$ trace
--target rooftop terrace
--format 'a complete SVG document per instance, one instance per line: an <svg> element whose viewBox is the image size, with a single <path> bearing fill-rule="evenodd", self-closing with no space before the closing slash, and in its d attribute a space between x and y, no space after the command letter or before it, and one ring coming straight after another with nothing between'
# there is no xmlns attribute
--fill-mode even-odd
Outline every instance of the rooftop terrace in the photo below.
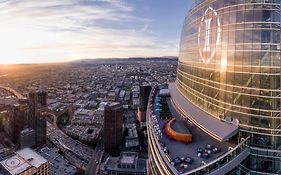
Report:
<svg viewBox="0 0 281 175"><path fill-rule="evenodd" d="M249 138L241 138L239 141L236 136L231 138L230 141L220 141L200 129L197 125L193 124L193 120L189 120L189 118L175 105L173 97L159 97L159 87L154 87L150 94L149 102L147 112L148 137L149 149L151 153L150 164L158 167L158 173L167 175L169 174L198 175L202 175L206 174L210 175L225 174L237 166L249 156L249 147L248 149ZM192 143L187 143L179 142L171 139L165 135L163 126L167 126L167 122L171 123L172 120L176 120L180 127L178 131L184 131L187 129L192 135Z"/></svg>
<svg viewBox="0 0 281 175"><path fill-rule="evenodd" d="M188 144L172 140L164 133L163 128L165 124L170 120L166 119L160 119L160 112L154 109L153 113L155 114L157 121L156 125L158 124L161 132L160 137L160 145L162 145L162 149L168 150L168 154L172 162L177 158L185 158L189 157L194 161L188 165L188 168L182 168L178 165L175 166L179 172L185 172L197 168L201 166L203 162L208 163L214 160L223 153L227 152L229 147L235 147L236 145L232 143L228 142L220 142L211 137L192 124L183 119L173 106L170 97L167 97L166 99L169 108L172 115L176 120L176 121L172 127L179 132L185 133L187 129L192 135L193 141ZM210 145L220 149L217 153L211 153L208 158L198 157L197 152L199 148L205 149L206 145ZM154 106L157 106L157 100L154 101ZM157 92L158 97L159 92Z"/></svg>

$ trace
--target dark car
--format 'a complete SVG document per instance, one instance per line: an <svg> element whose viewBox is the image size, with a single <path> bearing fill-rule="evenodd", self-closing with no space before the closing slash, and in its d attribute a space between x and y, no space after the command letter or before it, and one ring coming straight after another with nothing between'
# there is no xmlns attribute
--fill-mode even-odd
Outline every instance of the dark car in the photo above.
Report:
<svg viewBox="0 0 281 175"><path fill-rule="evenodd" d="M189 157L186 157L184 160L184 162L189 163L187 164L192 164L193 163L193 159Z"/></svg>
<svg viewBox="0 0 281 175"><path fill-rule="evenodd" d="M201 157L205 159L209 159L210 158L210 154L209 154L205 152L203 153L202 153Z"/></svg>
<svg viewBox="0 0 281 175"><path fill-rule="evenodd" d="M221 148L215 147L212 149L212 152L216 154L219 153L220 153L221 150L219 149Z"/></svg>
<svg viewBox="0 0 281 175"><path fill-rule="evenodd" d="M165 146L163 150L165 154L169 154L169 149L166 147Z"/></svg>
<svg viewBox="0 0 281 175"><path fill-rule="evenodd" d="M182 163L181 159L178 157L177 157L172 161L176 164L175 165Z"/></svg>
<svg viewBox="0 0 281 175"><path fill-rule="evenodd" d="M161 141L160 140L160 145L163 147L165 147L165 142Z"/></svg>
<svg viewBox="0 0 281 175"><path fill-rule="evenodd" d="M198 148L197 149L197 156L199 152L200 153L202 154L203 153L203 149L200 147Z"/></svg>
<svg viewBox="0 0 281 175"><path fill-rule="evenodd" d="M207 144L205 147L205 149L211 150L215 147L213 145Z"/></svg>

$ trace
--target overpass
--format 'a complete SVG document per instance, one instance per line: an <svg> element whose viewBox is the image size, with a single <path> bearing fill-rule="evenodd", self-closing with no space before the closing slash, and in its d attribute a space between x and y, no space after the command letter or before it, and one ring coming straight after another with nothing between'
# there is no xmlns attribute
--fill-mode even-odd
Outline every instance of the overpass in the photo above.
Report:
<svg viewBox="0 0 281 175"><path fill-rule="evenodd" d="M20 100L24 100L28 99L21 94L15 90L9 87L3 86L0 85L0 91L1 89L9 92L13 95L15 96Z"/></svg>

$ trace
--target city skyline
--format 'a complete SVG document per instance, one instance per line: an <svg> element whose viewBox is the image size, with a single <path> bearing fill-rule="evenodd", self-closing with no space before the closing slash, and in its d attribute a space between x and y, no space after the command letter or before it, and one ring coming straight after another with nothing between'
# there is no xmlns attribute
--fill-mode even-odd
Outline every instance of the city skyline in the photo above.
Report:
<svg viewBox="0 0 281 175"><path fill-rule="evenodd" d="M37 63L62 62L88 58L116 58L139 57L162 56L177 56L179 48L178 44L180 39L181 27L186 13L192 3L182 0L171 3L167 0L161 2L138 0L133 1L123 0L81 0L73 1L61 0L41 1L29 0L27 1L0 1L0 22L1 26L0 33L1 43L0 64Z"/></svg>
<svg viewBox="0 0 281 175"><path fill-rule="evenodd" d="M0 48L0 159L0 175L33 174L56 175L107 175L111 174L138 175L281 175L281 64L280 60L281 0L200 0L171 2L167 0L52 0L45 1L31 0L0 0Z"/></svg>

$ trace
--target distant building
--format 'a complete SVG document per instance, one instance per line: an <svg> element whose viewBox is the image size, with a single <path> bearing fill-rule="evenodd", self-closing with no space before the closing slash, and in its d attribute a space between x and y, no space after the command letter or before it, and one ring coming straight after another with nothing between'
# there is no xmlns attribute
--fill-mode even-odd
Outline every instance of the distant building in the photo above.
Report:
<svg viewBox="0 0 281 175"><path fill-rule="evenodd" d="M34 129L35 131L35 138L36 146L41 146L46 144L46 114L44 111L46 110L47 106L47 95L45 92L39 91L37 92L31 92L29 93L30 107L30 114L29 123L30 127Z"/></svg>
<svg viewBox="0 0 281 175"><path fill-rule="evenodd" d="M141 175L145 175L146 173L146 160L144 159L139 158L139 157L138 153L134 152L125 152L121 153L120 157L108 157L106 161L101 168L101 173L104 174L113 174L134 175L132 174Z"/></svg>
<svg viewBox="0 0 281 175"><path fill-rule="evenodd" d="M150 85L143 85L141 86L140 87L140 95L139 100L138 117L138 121L141 122L145 122L146 120L146 111L149 97L150 93L150 92L152 88Z"/></svg>
<svg viewBox="0 0 281 175"><path fill-rule="evenodd" d="M6 175L48 175L48 161L44 158L39 155L31 149L30 148L26 148L16 152L8 157L2 160L0 160L0 168L2 171L1 173Z"/></svg>
<svg viewBox="0 0 281 175"><path fill-rule="evenodd" d="M116 99L116 93L113 91L112 91L108 93L108 95L107 99L110 101L114 102Z"/></svg>
<svg viewBox="0 0 281 175"><path fill-rule="evenodd" d="M107 105L106 105L104 113L104 135L105 149L107 152L114 153L118 152L119 148L120 144L121 146L123 135L123 105L117 102L113 102L115 103L110 103Z"/></svg>
<svg viewBox="0 0 281 175"><path fill-rule="evenodd" d="M27 128L23 130L20 133L20 145L21 149L28 147L34 147L36 145L35 140L35 130L30 128Z"/></svg>

